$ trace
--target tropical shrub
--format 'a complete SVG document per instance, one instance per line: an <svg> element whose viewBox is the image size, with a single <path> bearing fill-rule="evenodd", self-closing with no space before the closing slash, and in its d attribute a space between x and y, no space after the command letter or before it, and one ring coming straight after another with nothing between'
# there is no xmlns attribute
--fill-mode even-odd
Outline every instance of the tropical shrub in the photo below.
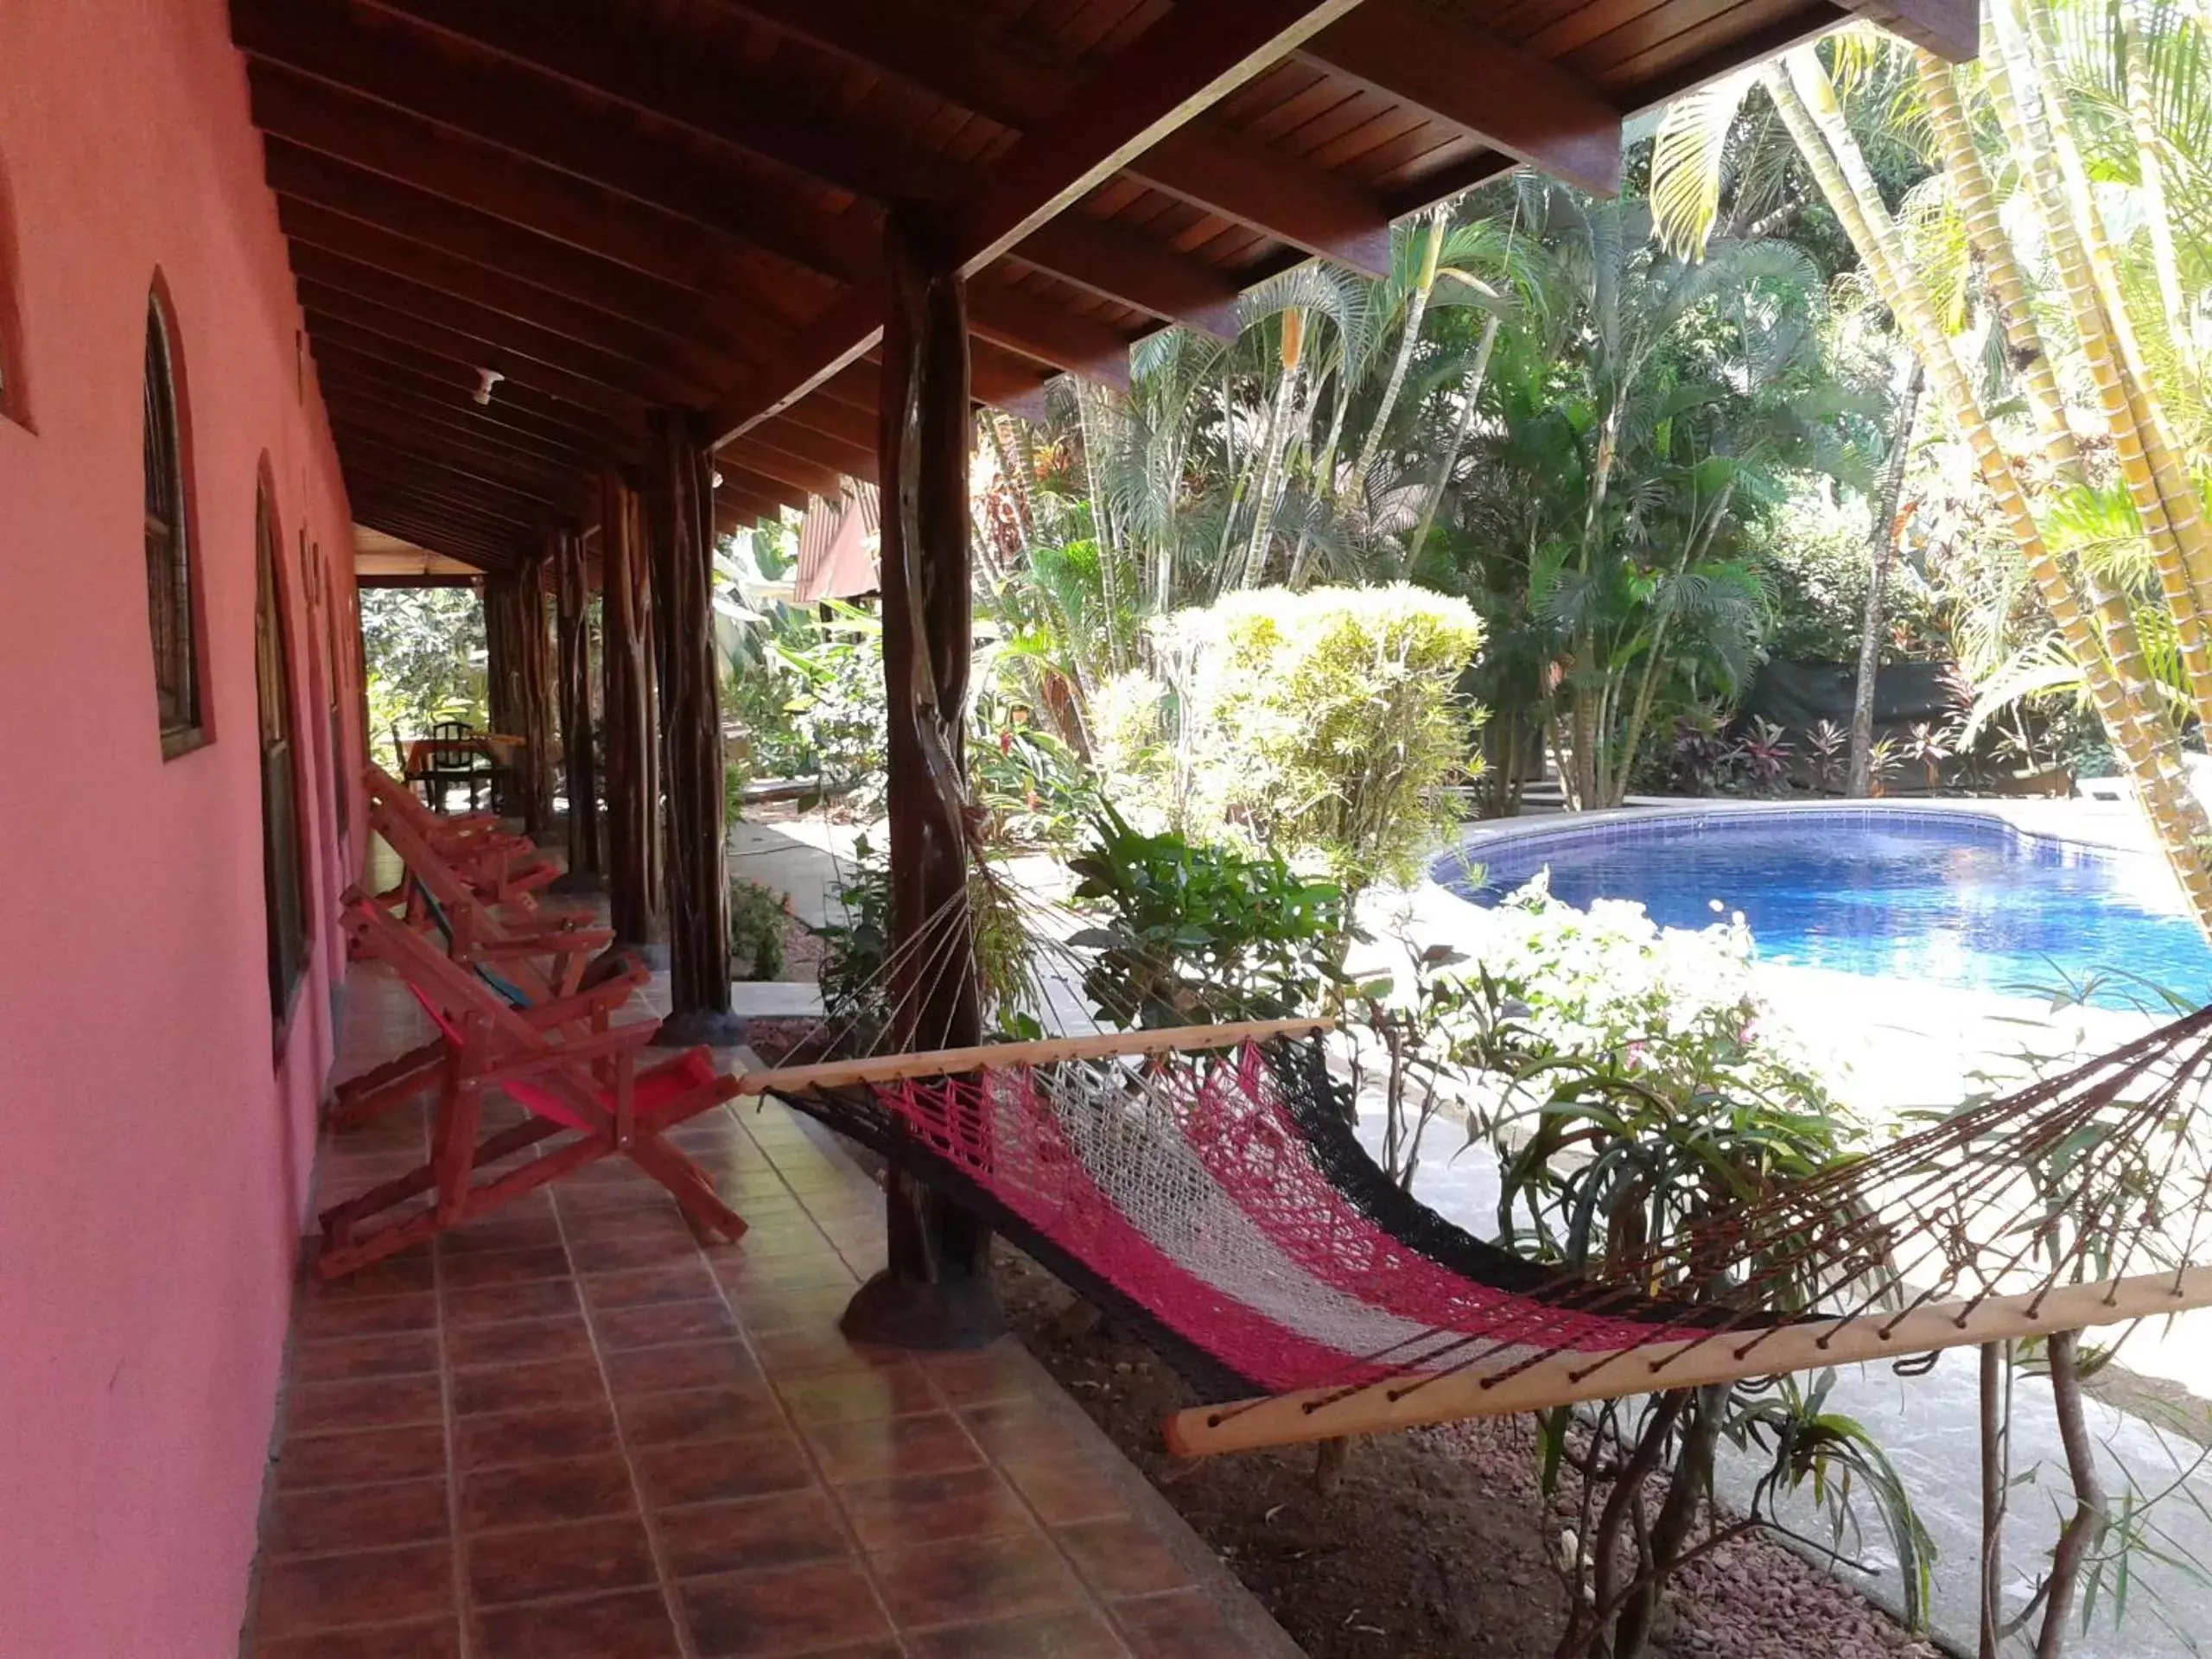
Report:
<svg viewBox="0 0 2212 1659"><path fill-rule="evenodd" d="M1457 821L1458 804L1449 788L1480 768L1472 749L1478 715L1459 687L1483 645L1482 624L1465 601L1402 584L1368 589L1250 590L1154 624L1159 682L1132 681L1112 688L1100 752L1116 793L1127 766L1139 798L1162 804L1174 826L1201 835L1236 834L1260 849L1323 868L1351 895L1383 879L1410 880Z"/></svg>
<svg viewBox="0 0 2212 1659"><path fill-rule="evenodd" d="M421 736L437 721L459 719L481 729L487 722L486 696L486 652L482 605L477 594L465 588L361 589L359 597L372 744L387 737L395 728L408 738Z"/></svg>
<svg viewBox="0 0 2212 1659"><path fill-rule="evenodd" d="M742 877L731 880L728 893L729 938L734 969L743 978L756 981L775 980L781 976L785 964L785 941L789 916L788 899L782 894Z"/></svg>
<svg viewBox="0 0 2212 1659"><path fill-rule="evenodd" d="M1314 1010L1338 980L1347 919L1344 895L1335 884L1302 878L1279 857L1192 842L1176 831L1147 834L1134 829L1109 805L1095 820L1092 842L1069 863L1078 880L1075 899L1099 916L1096 924L1071 936L1070 944L1096 952L1083 982L1098 1018L1116 1026L1150 1027L1281 1017Z"/></svg>

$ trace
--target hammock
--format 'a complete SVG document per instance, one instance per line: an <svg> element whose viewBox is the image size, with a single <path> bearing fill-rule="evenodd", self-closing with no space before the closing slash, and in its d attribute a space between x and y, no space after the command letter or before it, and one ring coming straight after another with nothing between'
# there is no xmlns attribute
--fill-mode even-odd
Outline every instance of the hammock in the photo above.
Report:
<svg viewBox="0 0 2212 1659"><path fill-rule="evenodd" d="M845 1134L963 1204L1104 1310L1142 1329L1210 1402L1166 1423L1168 1446L1184 1456L1249 1449L1770 1375L2111 1324L2212 1304L2212 1267L2196 1268L2212 1176L2191 1113L2212 1056L2212 1009L2203 1009L2057 1077L1945 1118L1816 1179L1770 1192L1592 1278L1536 1264L1463 1231L1389 1182L1356 1140L1348 1092L1326 1069L1326 1020L1302 1020L1118 1033L758 1071L738 1080L741 1093L773 1096Z"/></svg>

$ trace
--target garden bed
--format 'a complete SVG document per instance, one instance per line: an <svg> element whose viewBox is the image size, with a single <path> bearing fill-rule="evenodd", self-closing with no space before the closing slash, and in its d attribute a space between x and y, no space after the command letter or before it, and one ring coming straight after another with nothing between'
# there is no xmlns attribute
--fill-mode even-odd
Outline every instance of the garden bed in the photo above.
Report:
<svg viewBox="0 0 2212 1659"><path fill-rule="evenodd" d="M1141 1342L1108 1322L1068 1335L1057 1322L1070 1297L1055 1278L1001 1246L998 1279L1012 1323L1027 1346L1314 1659L1542 1659L1552 1653L1565 1617L1565 1587L1550 1559L1563 1522L1537 1490L1530 1428L1522 1418L1467 1423L1359 1441L1329 1495L1314 1489L1312 1452L1259 1452L1180 1465L1161 1450L1161 1420L1197 1400L1185 1382ZM1686 1659L1916 1659L1936 1652L1841 1584L1773 1542L1745 1538L1688 1565L1679 1577L1657 1651Z"/></svg>

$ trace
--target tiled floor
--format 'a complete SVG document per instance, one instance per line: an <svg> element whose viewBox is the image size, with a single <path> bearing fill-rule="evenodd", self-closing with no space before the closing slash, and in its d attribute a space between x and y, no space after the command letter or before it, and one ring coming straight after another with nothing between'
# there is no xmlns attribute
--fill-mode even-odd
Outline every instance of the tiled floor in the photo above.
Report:
<svg viewBox="0 0 2212 1659"><path fill-rule="evenodd" d="M302 1291L246 1652L255 1659L622 1659L914 1656L914 1659L1290 1655L1297 1651L1168 1508L1016 1344L943 1357L865 1351L844 1342L835 1323L854 1284L882 1257L875 1189L817 1130L782 1108L738 1102L677 1134L752 1226L741 1243L700 1245L665 1194L622 1160L604 1161L480 1223L340 1283ZM346 1196L419 1160L426 1126L412 1108L326 1144L320 1178L326 1196ZM354 970L343 1076L421 1039L405 994L375 966Z"/></svg>

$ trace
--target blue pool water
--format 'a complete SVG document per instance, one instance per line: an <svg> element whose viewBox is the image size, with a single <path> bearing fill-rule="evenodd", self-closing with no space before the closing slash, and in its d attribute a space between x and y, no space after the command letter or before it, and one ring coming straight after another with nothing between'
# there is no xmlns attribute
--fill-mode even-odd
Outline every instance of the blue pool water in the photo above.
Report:
<svg viewBox="0 0 2212 1659"><path fill-rule="evenodd" d="M2185 916L2171 876L2156 858L2019 834L1996 819L1954 813L1844 810L1656 817L1605 825L1568 826L1468 848L1478 887L1456 855L1440 863L1438 880L1478 903L1491 903L1549 868L1554 895L1579 906L1601 897L1638 900L1661 925L1700 928L1717 920L1713 904L1743 912L1763 958L1872 976L1923 979L1970 988L2012 993L2097 975L2128 974L2198 1000L2212 993L2212 950ZM2113 982L2097 1000L2119 1002L2141 994Z"/></svg>

